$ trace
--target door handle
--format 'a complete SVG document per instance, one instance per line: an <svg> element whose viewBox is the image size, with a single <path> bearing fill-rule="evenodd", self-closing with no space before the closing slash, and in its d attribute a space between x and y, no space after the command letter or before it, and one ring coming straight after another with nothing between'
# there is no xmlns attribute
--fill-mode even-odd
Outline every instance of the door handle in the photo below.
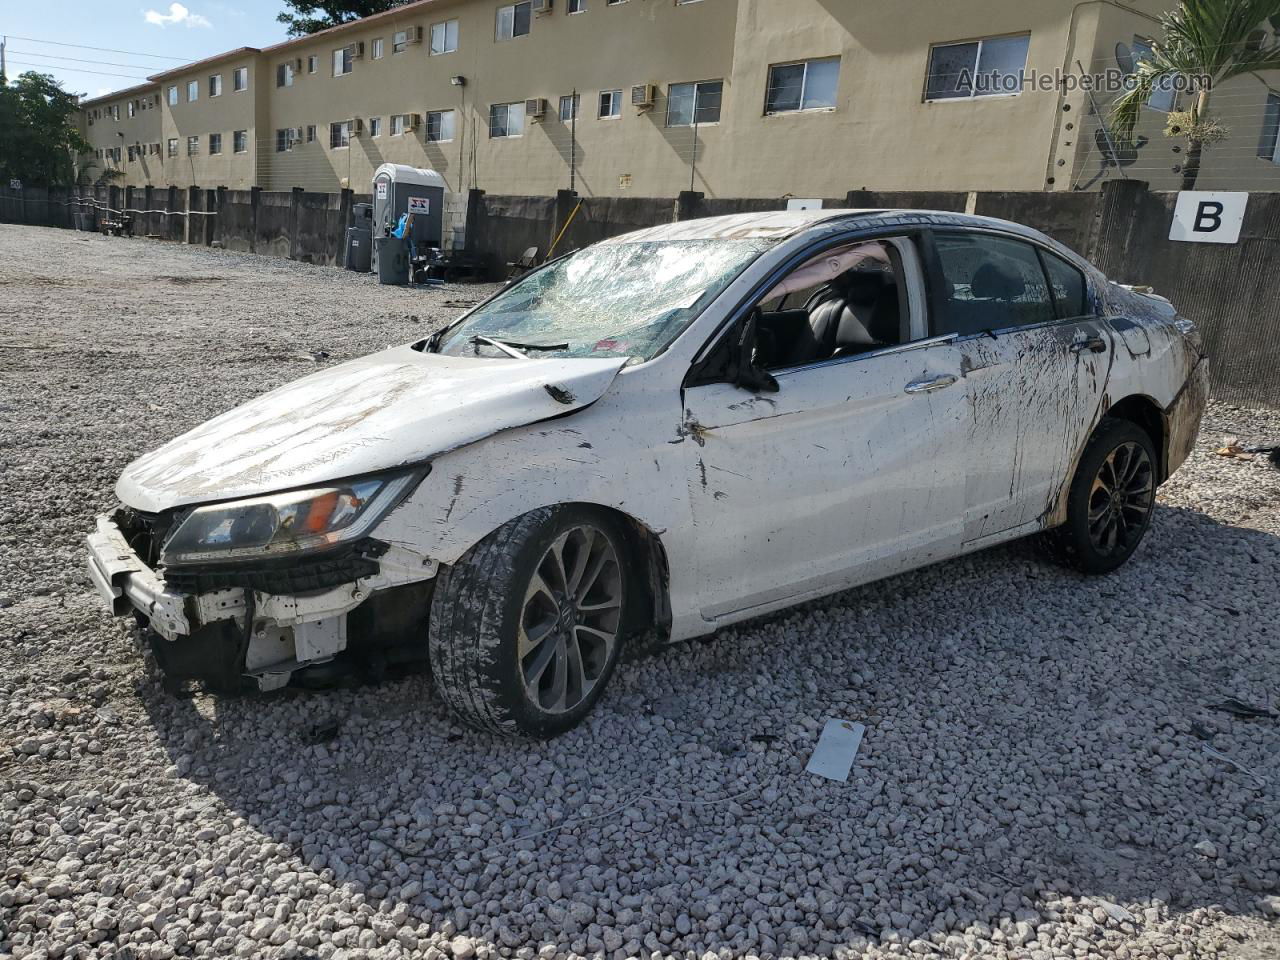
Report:
<svg viewBox="0 0 1280 960"><path fill-rule="evenodd" d="M950 386L957 383L958 377L948 374L927 379L917 380L906 385L905 390L906 394L916 394L933 392Z"/></svg>
<svg viewBox="0 0 1280 960"><path fill-rule="evenodd" d="M1070 349L1075 353L1080 353L1086 350L1093 353L1101 353L1106 351L1107 347L1105 340L1098 336L1091 337L1073 342Z"/></svg>

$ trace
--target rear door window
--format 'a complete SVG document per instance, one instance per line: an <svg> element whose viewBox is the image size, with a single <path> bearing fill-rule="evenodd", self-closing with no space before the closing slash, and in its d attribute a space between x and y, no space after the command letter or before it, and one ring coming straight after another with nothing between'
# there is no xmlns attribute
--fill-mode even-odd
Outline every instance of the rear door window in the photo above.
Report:
<svg viewBox="0 0 1280 960"><path fill-rule="evenodd" d="M935 278L938 289L931 325L931 335L958 334L964 336L990 331L1006 330L1054 321L1058 315L1036 248L1020 241L979 233L935 234L939 276Z"/></svg>
<svg viewBox="0 0 1280 960"><path fill-rule="evenodd" d="M1058 319L1072 319L1091 315L1086 281L1082 272L1058 256L1042 250L1041 255L1048 277Z"/></svg>

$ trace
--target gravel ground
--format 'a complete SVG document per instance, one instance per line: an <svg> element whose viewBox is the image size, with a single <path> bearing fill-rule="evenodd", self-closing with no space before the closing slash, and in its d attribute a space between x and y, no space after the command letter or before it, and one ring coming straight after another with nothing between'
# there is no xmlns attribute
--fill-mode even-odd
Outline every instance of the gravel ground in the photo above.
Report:
<svg viewBox="0 0 1280 960"><path fill-rule="evenodd" d="M1280 706L1280 469L1213 455L1223 435L1280 442L1280 415L1214 406L1195 457L1164 489L1149 542L1121 573L1090 581L1040 563L1023 545L996 550L862 588L625 666L589 722L550 744L511 742L471 732L452 721L423 677L355 690L226 700L168 697L124 622L108 620L82 573L81 540L128 459L222 410L315 368L422 334L487 291L464 286L423 293L378 287L371 278L272 259L34 228L0 227L0 862L0 957L216 957L760 957L1273 958L1280 954L1280 723L1212 710L1226 698ZM847 786L802 773L826 717L863 721L868 731Z"/></svg>

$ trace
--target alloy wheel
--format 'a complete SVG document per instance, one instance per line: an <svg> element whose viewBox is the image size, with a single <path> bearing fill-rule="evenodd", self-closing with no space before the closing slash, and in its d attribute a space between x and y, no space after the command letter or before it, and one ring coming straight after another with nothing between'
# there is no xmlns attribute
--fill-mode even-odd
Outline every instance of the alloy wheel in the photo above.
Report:
<svg viewBox="0 0 1280 960"><path fill-rule="evenodd" d="M1119 445L1106 457L1094 478L1089 498L1089 535L1094 548L1101 554L1108 556L1125 553L1135 548L1146 527L1154 501L1155 487L1153 466L1147 451L1138 443L1130 441Z"/></svg>
<svg viewBox="0 0 1280 960"><path fill-rule="evenodd" d="M605 673L617 644L623 603L623 579L616 546L603 532L591 525L579 525L557 536L540 560L529 583L522 606L517 651L521 675L529 701L546 713L566 713L585 701Z"/></svg>

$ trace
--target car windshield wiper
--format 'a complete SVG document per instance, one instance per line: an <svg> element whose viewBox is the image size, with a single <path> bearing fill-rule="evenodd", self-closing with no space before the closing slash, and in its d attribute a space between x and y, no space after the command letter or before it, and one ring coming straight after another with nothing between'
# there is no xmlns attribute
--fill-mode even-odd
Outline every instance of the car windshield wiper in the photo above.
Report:
<svg viewBox="0 0 1280 960"><path fill-rule="evenodd" d="M531 359L525 351L544 351L551 352L569 349L569 344L533 344L500 340L492 337L481 335L476 335L471 338L471 343L489 345L515 358Z"/></svg>

